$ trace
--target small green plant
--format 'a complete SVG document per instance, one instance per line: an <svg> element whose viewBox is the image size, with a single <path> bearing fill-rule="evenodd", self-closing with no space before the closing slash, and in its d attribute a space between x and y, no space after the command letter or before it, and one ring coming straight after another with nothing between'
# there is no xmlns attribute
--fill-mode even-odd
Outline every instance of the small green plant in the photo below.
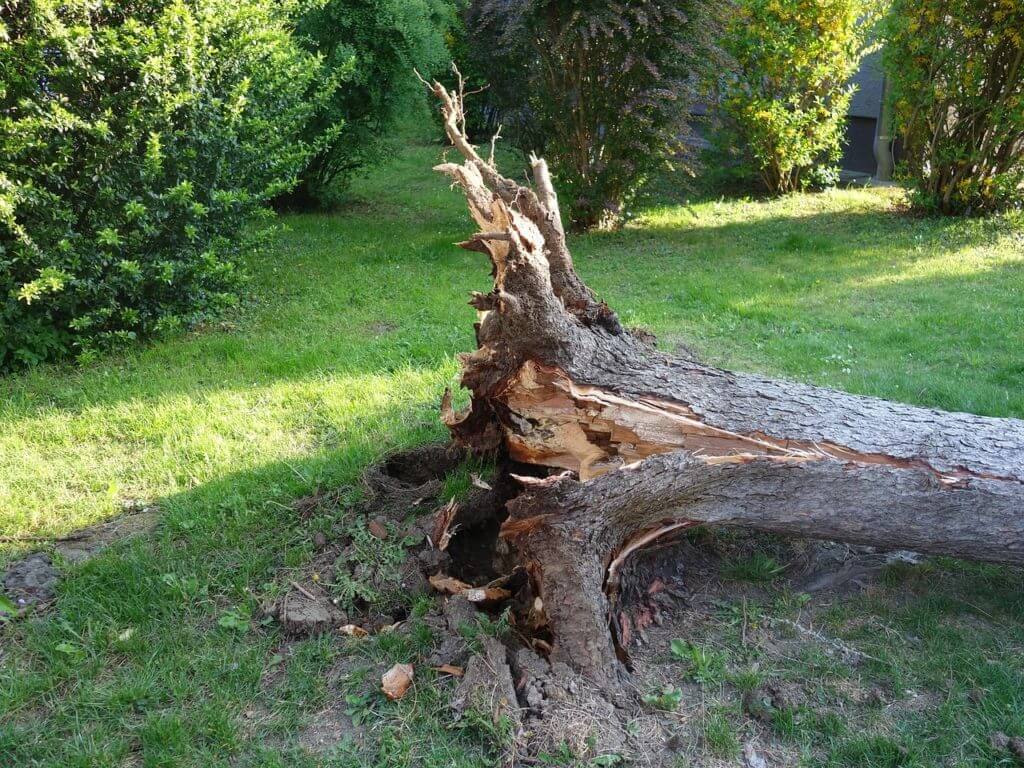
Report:
<svg viewBox="0 0 1024 768"><path fill-rule="evenodd" d="M765 677L763 673L756 669L748 667L729 674L727 676L728 681L739 690L744 692L756 690L764 681Z"/></svg>
<svg viewBox="0 0 1024 768"><path fill-rule="evenodd" d="M666 685L661 689L653 693L643 695L642 700L647 705L659 710L670 711L676 711L682 702L683 692L679 689L670 685Z"/></svg>
<svg viewBox="0 0 1024 768"><path fill-rule="evenodd" d="M936 568L933 562L928 560L920 562L911 562L903 560L896 560L885 565L882 570L881 577L884 584L889 587L894 587L914 582L920 582L936 572Z"/></svg>
<svg viewBox="0 0 1024 768"><path fill-rule="evenodd" d="M0 623L8 622L18 613L18 609L15 603L2 594L0 594Z"/></svg>
<svg viewBox="0 0 1024 768"><path fill-rule="evenodd" d="M217 623L219 627L242 633L248 632L251 626L251 612L246 605L230 609L222 614Z"/></svg>
<svg viewBox="0 0 1024 768"><path fill-rule="evenodd" d="M479 612L474 623L463 623L458 628L459 634L466 639L474 652L480 652L482 648L482 640L486 637L502 638L508 636L512 630L511 607L507 607L496 619Z"/></svg>
<svg viewBox="0 0 1024 768"><path fill-rule="evenodd" d="M733 759L739 754L739 742L734 730L727 717L721 713L713 713L705 721L703 731L704 742L709 750L722 758Z"/></svg>
<svg viewBox="0 0 1024 768"><path fill-rule="evenodd" d="M54 646L54 650L70 661L79 661L85 657L86 653L82 646L76 643L65 641L59 643Z"/></svg>
<svg viewBox="0 0 1024 768"><path fill-rule="evenodd" d="M761 582L771 582L786 569L773 558L760 551L755 551L754 553L732 561L723 566L721 572L723 577L738 581Z"/></svg>
<svg viewBox="0 0 1024 768"><path fill-rule="evenodd" d="M466 497L474 486L481 483L486 483L486 478L492 475L494 470L493 462L486 461L476 457L470 457L464 462L446 474L443 483L443 487L440 495L442 499L454 499L459 502Z"/></svg>
<svg viewBox="0 0 1024 768"><path fill-rule="evenodd" d="M724 653L710 649L679 639L673 639L670 645L671 653L675 658L688 664L690 677L697 682L703 684L718 684L724 680L726 669L726 657Z"/></svg>
<svg viewBox="0 0 1024 768"><path fill-rule="evenodd" d="M388 534L384 539L373 535L367 520L361 517L354 520L347 528L352 542L335 564L334 582L327 584L343 610L356 610L370 604L380 611L386 611L409 604L411 597L401 587L401 567L406 557L406 546L414 542L410 539L399 537L395 526L386 526Z"/></svg>
<svg viewBox="0 0 1024 768"><path fill-rule="evenodd" d="M796 713L791 709L775 709L772 713L772 728L780 735L787 738L794 738L797 732Z"/></svg>
<svg viewBox="0 0 1024 768"><path fill-rule="evenodd" d="M351 719L354 725L360 726L374 716L375 712L375 705L379 701L380 697L373 692L359 694L351 693L345 695L346 708L345 712Z"/></svg>
<svg viewBox="0 0 1024 768"><path fill-rule="evenodd" d="M468 707L457 723L457 729L473 738L481 739L494 753L505 754L513 747L515 739L515 727L512 721L508 716L503 714L495 720L490 712L482 711L474 707Z"/></svg>
<svg viewBox="0 0 1024 768"><path fill-rule="evenodd" d="M553 752L543 752L539 753L537 758L542 764L552 766L567 766L574 765L578 762L576 756L568 743L564 742Z"/></svg>

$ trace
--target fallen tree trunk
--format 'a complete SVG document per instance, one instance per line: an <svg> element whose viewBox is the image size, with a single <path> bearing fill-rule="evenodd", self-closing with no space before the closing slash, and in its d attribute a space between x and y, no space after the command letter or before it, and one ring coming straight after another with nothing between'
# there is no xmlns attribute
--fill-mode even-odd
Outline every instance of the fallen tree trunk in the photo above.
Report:
<svg viewBox="0 0 1024 768"><path fill-rule="evenodd" d="M622 631L614 607L622 565L631 554L664 536L698 524L744 526L760 530L1014 564L1024 564L1024 422L926 409L804 385L725 371L657 351L642 336L623 329L614 312L596 298L575 273L559 216L557 199L543 160L533 159L533 189L504 177L470 145L463 131L461 95L435 83L430 88L441 102L447 134L464 161L437 166L462 188L480 231L460 246L488 255L493 265L494 290L471 298L479 313L476 351L463 357L462 385L471 392L471 405L455 414L446 395L442 415L457 440L479 451L500 450L519 463L552 468L547 476L521 478L526 490L511 502L501 535L516 545L555 637L552 653L607 689L615 684L618 665L610 628Z"/></svg>

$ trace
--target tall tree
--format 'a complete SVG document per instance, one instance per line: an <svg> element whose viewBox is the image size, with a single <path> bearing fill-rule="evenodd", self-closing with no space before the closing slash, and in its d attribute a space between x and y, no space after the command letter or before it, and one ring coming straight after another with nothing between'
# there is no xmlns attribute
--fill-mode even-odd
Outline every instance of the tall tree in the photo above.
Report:
<svg viewBox="0 0 1024 768"><path fill-rule="evenodd" d="M531 52L518 70L507 67L507 57L497 57L500 68L483 66L485 76L523 79L527 87L517 89L501 81L499 92L519 91L529 94L528 110L536 129L520 132L519 139L536 143L541 135L545 146L522 146L525 151L543 151L551 161L557 181L567 201L567 214L573 227L583 229L620 223L628 204L652 170L669 159L685 163L687 152L688 116L697 97L697 83L717 59L718 12L724 5L710 0L623 0L611 3L588 0L477 0L468 18L497 49L507 48Z"/></svg>

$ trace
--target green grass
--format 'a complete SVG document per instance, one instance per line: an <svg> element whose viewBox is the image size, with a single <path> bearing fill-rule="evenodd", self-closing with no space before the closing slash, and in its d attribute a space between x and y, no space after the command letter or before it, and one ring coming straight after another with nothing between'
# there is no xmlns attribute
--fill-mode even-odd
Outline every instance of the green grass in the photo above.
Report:
<svg viewBox="0 0 1024 768"><path fill-rule="evenodd" d="M430 171L439 148L414 143L356 186L359 203L337 214L288 217L274 248L252 265L257 303L226 325L182 336L80 369L48 368L0 380L0 536L55 536L116 515L127 500L158 503L163 518L153 537L127 543L69 572L55 609L37 619L0 629L0 765L107 766L491 765L501 745L483 728L452 728L441 704L444 682L417 680L415 697L391 706L373 692L375 664L419 656L422 644L392 640L364 651L323 639L285 646L275 628L251 618L280 570L301 566L311 555L310 531L288 508L293 500L320 488L356 487L364 466L387 451L442 436L436 403L457 375L456 353L472 348L473 310L464 303L469 290L487 289L487 269L478 256L452 247L471 230L460 198ZM966 222L907 218L897 211L899 192L866 190L758 201L669 202L647 210L623 232L581 237L572 242L581 274L632 324L649 326L667 349L684 342L712 361L916 403L996 415L1024 417L1024 244L1020 217ZM977 572L942 563L934 581L953 585L936 597L923 586L906 603L862 606L923 639L924 648L877 634L870 640L893 661L877 674L937 684L945 673L958 676L957 691L986 684L993 697L973 708L960 696L943 705L941 723L902 723L914 734L917 765L930 765L953 742L978 744L992 723L1020 727L1022 662L991 634L929 630L963 609L954 596L980 590ZM321 761L296 749L292 736L313 714L346 694L371 714L371 743ZM1020 581L997 569L984 572L994 591L981 598L1005 637L1020 638ZM891 764L891 726L874 735L835 737L833 765ZM729 732L716 718L706 736L723 754L735 751ZM354 657L366 666L337 678L333 670ZM0 551L0 563L26 548L9 542ZM449 480L464 492L466 476Z"/></svg>
<svg viewBox="0 0 1024 768"><path fill-rule="evenodd" d="M724 565L720 572L722 576L731 580L757 582L770 582L781 574L784 569L774 558L762 552L753 552Z"/></svg>

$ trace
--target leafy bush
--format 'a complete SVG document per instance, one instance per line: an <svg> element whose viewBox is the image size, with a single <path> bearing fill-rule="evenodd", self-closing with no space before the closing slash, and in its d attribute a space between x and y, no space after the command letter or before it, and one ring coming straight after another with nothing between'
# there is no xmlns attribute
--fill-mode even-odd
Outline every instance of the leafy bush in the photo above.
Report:
<svg viewBox="0 0 1024 768"><path fill-rule="evenodd" d="M272 0L0 0L0 286L0 370L75 353L82 359L131 339L190 324L236 302L239 273L234 260L244 246L238 235L265 201L287 189L309 156L309 148L295 139L317 105L308 98L318 77L319 61L293 44L286 16L295 8Z"/></svg>
<svg viewBox="0 0 1024 768"><path fill-rule="evenodd" d="M887 21L886 67L891 80L897 126L904 139L903 169L915 185L917 202L925 208L949 214L994 211L1024 201L1024 41L1024 4L1019 0L895 0Z"/></svg>
<svg viewBox="0 0 1024 768"><path fill-rule="evenodd" d="M777 193L793 191L811 183L832 181L840 154L846 115L854 89L848 83L866 50L866 39L878 16L870 0L740 0L723 34L723 47L734 61L733 71L720 82L722 110L726 118L725 133L736 136L768 189Z"/></svg>
<svg viewBox="0 0 1024 768"><path fill-rule="evenodd" d="M517 132L519 142L543 135L544 147L519 144L522 149L542 151L551 162L575 229L619 223L629 202L654 168L669 159L684 160L687 155L687 120L701 75L716 63L717 10L724 6L711 0L626 0L616 3L594 3L583 0L473 0L479 29L489 30L499 57L506 51L526 51L518 66L491 67L487 74L499 78L496 88L512 93L525 93L529 100L524 110L537 129Z"/></svg>
<svg viewBox="0 0 1024 768"><path fill-rule="evenodd" d="M413 69L429 76L449 63L445 34L456 17L452 0L317 0L299 19L296 33L308 51L324 56L324 78L330 80L333 94L307 124L303 134L306 142L319 148L302 174L300 184L284 202L298 208L332 203L356 170L382 156L388 145L388 137L395 123L408 108L412 98L424 98Z"/></svg>

